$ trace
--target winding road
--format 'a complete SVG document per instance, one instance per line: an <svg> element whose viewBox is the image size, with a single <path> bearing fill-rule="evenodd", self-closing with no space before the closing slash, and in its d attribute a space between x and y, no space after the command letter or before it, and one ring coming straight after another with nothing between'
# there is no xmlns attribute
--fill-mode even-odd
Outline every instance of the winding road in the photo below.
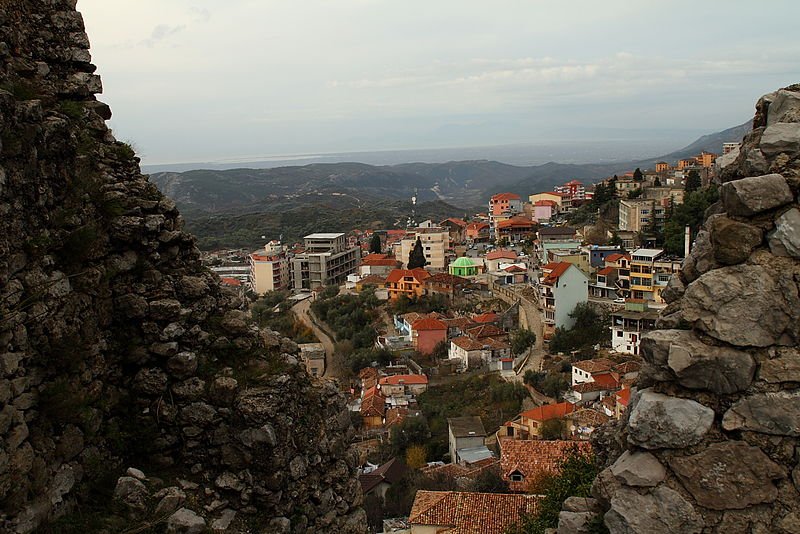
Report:
<svg viewBox="0 0 800 534"><path fill-rule="evenodd" d="M323 346L325 350L326 356L325 372L323 376L336 378L341 376L341 371L338 366L334 366L334 361L333 357L335 352L333 339L315 324L311 317L310 311L311 299L309 298L301 301L294 305L291 309L297 318L305 325L310 328L319 341Z"/></svg>

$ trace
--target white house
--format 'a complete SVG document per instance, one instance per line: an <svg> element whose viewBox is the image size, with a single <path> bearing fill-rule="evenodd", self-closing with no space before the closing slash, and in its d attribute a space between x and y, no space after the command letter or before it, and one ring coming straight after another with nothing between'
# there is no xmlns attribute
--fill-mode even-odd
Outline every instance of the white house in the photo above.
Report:
<svg viewBox="0 0 800 534"><path fill-rule="evenodd" d="M557 327L568 329L574 327L575 319L569 316L578 304L588 302L588 288L589 280L585 273L569 262L561 262L554 265L552 269L542 280L540 286L541 298L544 320L545 340L552 335Z"/></svg>

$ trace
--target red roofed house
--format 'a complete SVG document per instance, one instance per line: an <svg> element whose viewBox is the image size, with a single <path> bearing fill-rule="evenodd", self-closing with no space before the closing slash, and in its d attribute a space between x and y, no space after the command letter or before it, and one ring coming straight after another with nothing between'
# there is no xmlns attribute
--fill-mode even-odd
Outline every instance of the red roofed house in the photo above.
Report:
<svg viewBox="0 0 800 534"><path fill-rule="evenodd" d="M371 429L383 427L384 418L386 409L384 396L382 396L376 386L364 391L362 396L360 413L362 418L362 424L364 429Z"/></svg>
<svg viewBox="0 0 800 534"><path fill-rule="evenodd" d="M590 285L589 290L592 297L612 299L617 298L617 287L615 283L617 279L617 269L613 267L603 267L596 272L596 282Z"/></svg>
<svg viewBox="0 0 800 534"><path fill-rule="evenodd" d="M568 455L574 451L584 455L592 455L592 447L590 442L561 440L524 440L503 439L499 441L501 452L501 473L503 478L508 484L510 490L514 492L533 493L539 493L541 482L549 476L556 475L560 472L561 465Z"/></svg>
<svg viewBox="0 0 800 534"><path fill-rule="evenodd" d="M400 266L400 262L393 257L385 254L376 254L372 253L362 258L359 268L359 273L363 278L370 275L387 276L393 270Z"/></svg>
<svg viewBox="0 0 800 534"><path fill-rule="evenodd" d="M476 314L472 315L472 319L475 323L486 324L499 324L500 318L498 314L494 312L486 312L488 313Z"/></svg>
<svg viewBox="0 0 800 534"><path fill-rule="evenodd" d="M411 527L411 534L501 534L521 519L522 515L532 515L536 513L541 496L535 495L418 490L408 520Z"/></svg>
<svg viewBox="0 0 800 534"><path fill-rule="evenodd" d="M428 386L428 379L426 375L420 374L411 375L407 374L383 377L379 381L379 391L385 396L414 395L418 395L425 392Z"/></svg>
<svg viewBox="0 0 800 534"><path fill-rule="evenodd" d="M517 262L518 256L516 252L512 250L498 249L486 254L484 260L486 267L486 271L495 271L499 270L501 264L513 264Z"/></svg>
<svg viewBox="0 0 800 534"><path fill-rule="evenodd" d="M569 414L576 410L576 406L568 402L562 402L560 403L545 405L523 412L513 421L508 422L501 426L498 435L499 438L528 439L534 439L540 436L541 431L541 427L544 422L553 419L563 419Z"/></svg>
<svg viewBox="0 0 800 534"><path fill-rule="evenodd" d="M534 234L535 224L531 219L523 216L514 216L504 220L497 221L495 237L498 239L505 238L512 242L517 242L522 241Z"/></svg>
<svg viewBox="0 0 800 534"><path fill-rule="evenodd" d="M378 495L381 499L385 498L386 492L391 485L400 481L408 471L409 469L403 462L393 457L387 462L376 468L359 475L359 481L362 487L363 495L374 494Z"/></svg>
<svg viewBox="0 0 800 534"><path fill-rule="evenodd" d="M613 267L616 271L616 279L614 280L614 284L617 289L619 296L628 297L630 293L630 269L631 255L616 253L610 255L605 258L605 267Z"/></svg>
<svg viewBox="0 0 800 534"><path fill-rule="evenodd" d="M465 236L468 241L477 242L487 241L489 238L489 231L490 225L485 222L470 222L465 229Z"/></svg>
<svg viewBox="0 0 800 534"><path fill-rule="evenodd" d="M472 282L468 279L448 273L435 273L424 281L424 286L426 294L437 294L445 296L450 299L463 295L463 290L469 286Z"/></svg>
<svg viewBox="0 0 800 534"><path fill-rule="evenodd" d="M586 196L585 186L579 181L573 180L562 185L554 187L555 192L566 194L573 200L583 200Z"/></svg>
<svg viewBox="0 0 800 534"><path fill-rule="evenodd" d="M614 362L606 358L598 358L594 359L584 360L572 363L572 376L571 380L573 386L585 382L591 382L596 380L599 375L610 373L615 366Z"/></svg>
<svg viewBox="0 0 800 534"><path fill-rule="evenodd" d="M393 300L399 298L402 294L409 298L421 297L424 293L424 281L431 276L429 272L423 269L419 268L414 270L400 269L396 269L390 272L386 280L386 287L389 294L389 298Z"/></svg>
<svg viewBox="0 0 800 534"><path fill-rule="evenodd" d="M545 339L549 339L558 327L568 329L574 325L575 319L570 316L576 305L588 301L588 277L578 268L567 262L561 262L553 266L550 272L543 277L540 284L541 295L540 299L544 317L544 333Z"/></svg>
<svg viewBox="0 0 800 534"><path fill-rule="evenodd" d="M424 318L414 322L411 327L411 335L413 344L415 349L422 354L431 354L438 343L447 341L447 325L443 322L437 319L431 318Z"/></svg>
<svg viewBox="0 0 800 534"><path fill-rule="evenodd" d="M466 238L466 234L467 222L457 218L449 218L440 222L439 226L448 230L450 237L450 242L453 243L459 244L464 242Z"/></svg>
<svg viewBox="0 0 800 534"><path fill-rule="evenodd" d="M615 393L615 410L614 417L618 420L620 419L627 409L630 401L631 391L630 387L624 387Z"/></svg>
<svg viewBox="0 0 800 534"><path fill-rule="evenodd" d="M593 380L578 383L572 386L571 390L564 396L564 399L578 405L587 405L597 400L601 400L605 397L617 391L621 385L620 376L616 373L611 372L602 374L595 375Z"/></svg>
<svg viewBox="0 0 800 534"><path fill-rule="evenodd" d="M222 284L227 286L234 287L241 287L243 283L239 280L235 278L224 277L220 279L220 280Z"/></svg>

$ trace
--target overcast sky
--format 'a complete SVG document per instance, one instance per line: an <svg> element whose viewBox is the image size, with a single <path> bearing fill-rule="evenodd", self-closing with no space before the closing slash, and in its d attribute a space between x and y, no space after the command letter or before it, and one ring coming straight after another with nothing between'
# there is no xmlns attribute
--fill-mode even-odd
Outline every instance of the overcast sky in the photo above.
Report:
<svg viewBox="0 0 800 534"><path fill-rule="evenodd" d="M105 91L101 98L113 107L112 125L118 138L132 142L147 163L203 161L287 154L384 149L487 145L590 138L597 136L681 138L728 128L751 118L754 102L761 94L800 80L800 1L704 1L404 0L79 0Z"/></svg>

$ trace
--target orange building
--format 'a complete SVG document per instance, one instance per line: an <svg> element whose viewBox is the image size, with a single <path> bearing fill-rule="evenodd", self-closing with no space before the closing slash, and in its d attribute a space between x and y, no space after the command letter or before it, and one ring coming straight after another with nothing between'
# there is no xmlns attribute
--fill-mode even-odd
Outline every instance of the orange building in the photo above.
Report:
<svg viewBox="0 0 800 534"><path fill-rule="evenodd" d="M403 295L412 298L424 295L424 281L432 275L420 267L412 270L402 269L396 269L391 272L386 279L386 286L388 293L390 299L396 299Z"/></svg>

